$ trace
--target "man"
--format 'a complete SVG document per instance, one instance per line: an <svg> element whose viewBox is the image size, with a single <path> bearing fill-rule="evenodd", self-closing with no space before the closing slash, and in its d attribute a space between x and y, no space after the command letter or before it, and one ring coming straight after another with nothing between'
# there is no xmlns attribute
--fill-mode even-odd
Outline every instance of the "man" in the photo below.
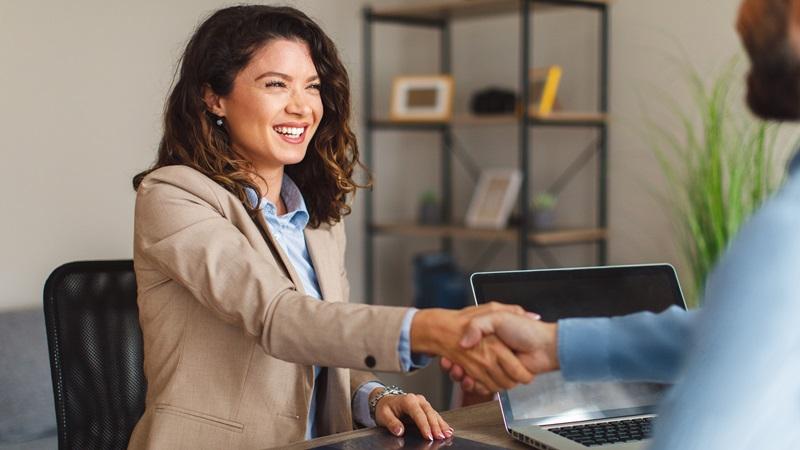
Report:
<svg viewBox="0 0 800 450"><path fill-rule="evenodd" d="M705 306L698 314L670 310L658 315L644 313L615 319L572 319L549 325L526 318L499 314L473 319L461 344L472 346L482 335L495 334L522 355L531 371L541 372L560 368L570 379L653 379L678 381L663 402L651 449L800 449L800 335L800 288L800 153L790 163L788 180L778 193L765 204L742 229L707 283ZM764 118L800 120L800 0L745 0L740 9L737 28L751 61L747 100L753 112ZM582 346L591 346L598 351L587 359L578 355Z"/></svg>

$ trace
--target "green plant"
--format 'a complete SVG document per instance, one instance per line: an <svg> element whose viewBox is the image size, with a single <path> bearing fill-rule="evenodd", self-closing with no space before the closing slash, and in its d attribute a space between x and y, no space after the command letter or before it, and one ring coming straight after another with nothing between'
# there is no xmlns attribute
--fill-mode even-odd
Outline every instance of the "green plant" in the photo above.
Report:
<svg viewBox="0 0 800 450"><path fill-rule="evenodd" d="M420 204L435 204L438 202L438 198L436 194L433 190L427 190L420 194L419 199Z"/></svg>
<svg viewBox="0 0 800 450"><path fill-rule="evenodd" d="M535 196L531 202L531 209L540 211L549 210L555 208L557 201L557 197L551 193L545 192L540 192Z"/></svg>
<svg viewBox="0 0 800 450"><path fill-rule="evenodd" d="M665 124L649 120L649 129L654 132L656 156L667 179L672 196L666 199L673 209L681 241L681 251L690 269L693 283L686 302L693 306L699 306L707 276L742 224L776 187L772 161L778 127L757 120L747 113L739 95L733 95L739 85L735 70L736 62L732 61L722 72L707 85L695 70L689 70L687 78L696 109L693 113L674 104L671 111L680 124L679 131L674 131Z"/></svg>

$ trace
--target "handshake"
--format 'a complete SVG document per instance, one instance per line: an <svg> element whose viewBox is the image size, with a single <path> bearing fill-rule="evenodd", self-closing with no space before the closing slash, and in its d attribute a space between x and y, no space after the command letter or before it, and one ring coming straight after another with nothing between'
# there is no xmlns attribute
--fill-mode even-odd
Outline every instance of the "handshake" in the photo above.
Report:
<svg viewBox="0 0 800 450"><path fill-rule="evenodd" d="M537 315L526 312L522 307L494 302L461 310L427 309L418 311L412 321L410 337L412 352L442 356L441 365L444 370L450 372L451 377L461 381L464 390L486 393L510 389L520 384L530 383L537 374L559 369L557 350L557 324L541 322Z"/></svg>

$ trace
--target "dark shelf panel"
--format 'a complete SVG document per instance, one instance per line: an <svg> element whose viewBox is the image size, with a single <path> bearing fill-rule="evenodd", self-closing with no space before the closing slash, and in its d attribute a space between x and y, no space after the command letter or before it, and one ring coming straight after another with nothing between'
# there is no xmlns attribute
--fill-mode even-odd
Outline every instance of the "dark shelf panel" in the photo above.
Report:
<svg viewBox="0 0 800 450"><path fill-rule="evenodd" d="M503 115L455 115L449 121L443 122L415 121L399 121L386 118L376 118L368 122L369 126L378 129L415 130L444 130L448 125L454 127L491 126L511 126L519 124L520 117L510 114ZM558 111L548 115L530 114L529 119L530 126L578 126L599 127L608 124L608 115L603 113L589 112L576 112Z"/></svg>
<svg viewBox="0 0 800 450"><path fill-rule="evenodd" d="M438 20L469 17L489 16L503 14L516 13L520 11L520 0L413 0L391 5L377 6L373 8L373 18L379 20L383 17L400 21L404 19L417 19ZM610 4L610 0L539 0L531 2L531 9L537 13L551 11L571 7L602 8Z"/></svg>
<svg viewBox="0 0 800 450"><path fill-rule="evenodd" d="M373 232L383 234L392 234L417 237L446 238L451 238L469 240L495 240L513 242L517 241L520 232L515 228L493 229L484 229L470 228L463 225L421 225L410 223L377 223L370 226ZM528 233L528 244L542 246L594 242L605 240L607 236L607 230L600 228L567 228L542 231L532 231Z"/></svg>

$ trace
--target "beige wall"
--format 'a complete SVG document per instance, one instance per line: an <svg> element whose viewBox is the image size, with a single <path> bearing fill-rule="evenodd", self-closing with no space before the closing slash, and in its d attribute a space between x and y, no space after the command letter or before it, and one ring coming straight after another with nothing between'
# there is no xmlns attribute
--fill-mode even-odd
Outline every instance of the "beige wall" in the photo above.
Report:
<svg viewBox="0 0 800 450"><path fill-rule="evenodd" d="M0 204L4 219L0 223L0 310L40 303L43 283L50 271L64 262L75 260L131 257L132 220L134 196L130 178L153 160L160 133L160 115L176 61L194 27L208 13L226 3L214 0L134 1L83 0L79 2L0 0L0 84L3 88L0 127L3 175L0 179ZM360 73L360 0L283 2L298 5L319 21L340 47L342 56L356 79Z"/></svg>

